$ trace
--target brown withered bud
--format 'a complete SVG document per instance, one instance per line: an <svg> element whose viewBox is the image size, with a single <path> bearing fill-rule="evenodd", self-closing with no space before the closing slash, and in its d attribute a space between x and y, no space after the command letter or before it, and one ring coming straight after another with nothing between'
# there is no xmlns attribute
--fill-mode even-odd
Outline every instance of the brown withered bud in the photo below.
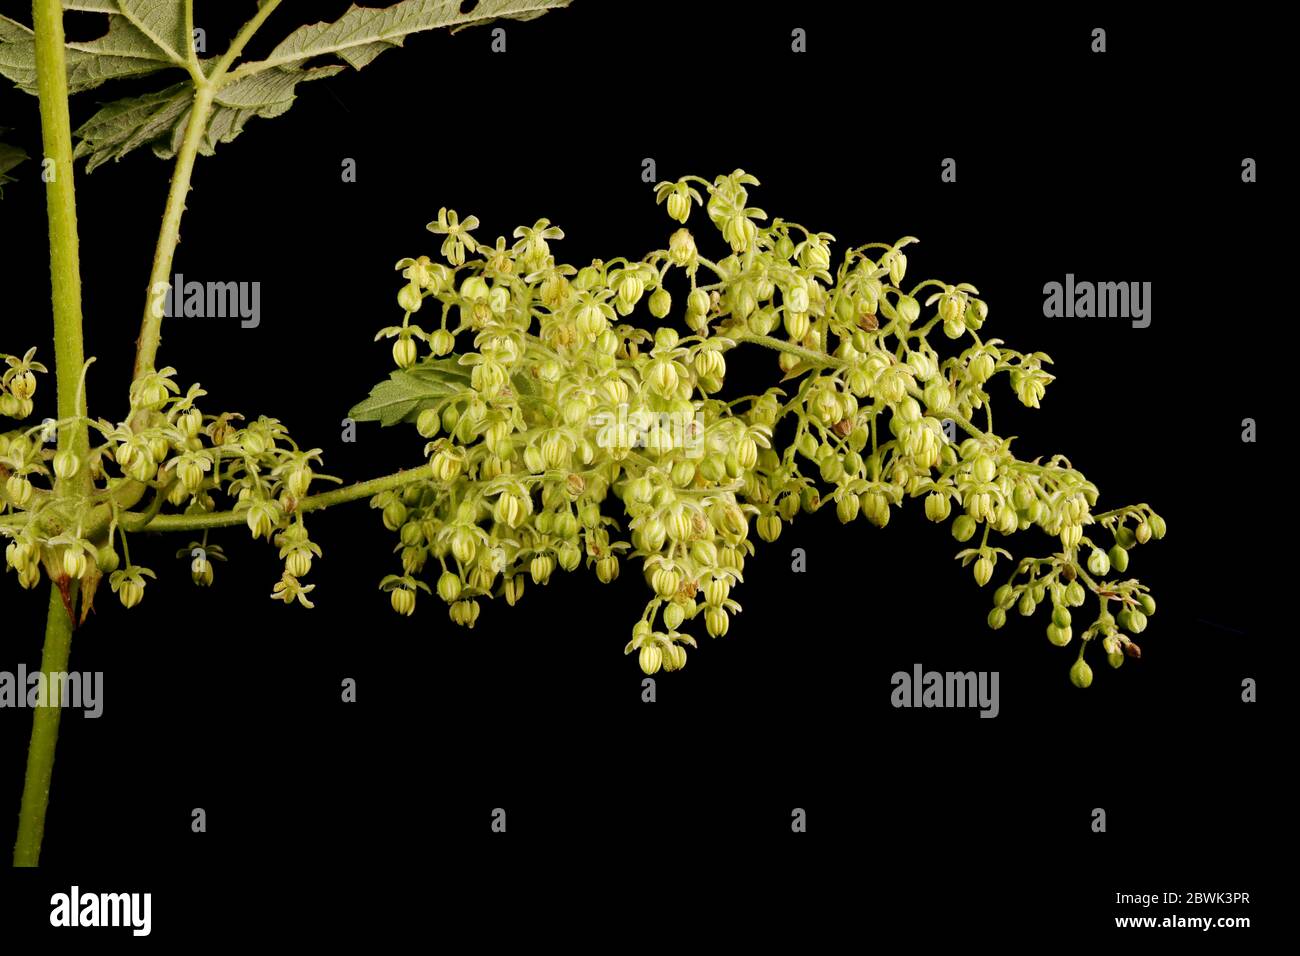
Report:
<svg viewBox="0 0 1300 956"><path fill-rule="evenodd" d="M879 323L875 313L865 313L858 318L858 326L866 331L876 331L879 327Z"/></svg>
<svg viewBox="0 0 1300 956"><path fill-rule="evenodd" d="M834 423L831 427L831 431L838 437L843 438L847 436L853 429L853 423L847 418Z"/></svg>
<svg viewBox="0 0 1300 956"><path fill-rule="evenodd" d="M1071 583L1077 578L1077 571L1073 564L1068 563L1063 566L1060 577L1066 584Z"/></svg>

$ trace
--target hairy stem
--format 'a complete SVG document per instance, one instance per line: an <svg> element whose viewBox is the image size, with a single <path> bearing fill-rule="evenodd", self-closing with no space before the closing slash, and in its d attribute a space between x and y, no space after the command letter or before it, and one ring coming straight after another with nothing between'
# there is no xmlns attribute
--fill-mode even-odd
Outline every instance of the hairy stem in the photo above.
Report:
<svg viewBox="0 0 1300 956"><path fill-rule="evenodd" d="M171 532L240 525L246 521L245 512L223 511L203 514L171 514L151 516L147 513L127 512L120 516L120 526L128 531ZM398 488L417 480L427 480L432 478L427 467L419 467L372 479L304 498L298 503L297 512L305 513L372 496L381 492Z"/></svg>
<svg viewBox="0 0 1300 956"><path fill-rule="evenodd" d="M750 342L790 354L815 367L842 367L848 364L844 360L823 352L815 351L775 337L744 334L735 337L737 342ZM986 433L977 428L968 419L950 410L944 414L970 435L977 438L987 438ZM914 398L923 399L923 391L915 386L911 386L908 391Z"/></svg>
<svg viewBox="0 0 1300 956"><path fill-rule="evenodd" d="M88 448L88 432L83 418L84 394L80 381L84 365L78 242L62 6L60 0L33 0L33 25L44 155L54 164L46 189L49 227L53 318L55 346L58 419L70 421L59 429L58 444L84 458ZM39 860L62 703L46 700L35 707L14 858L14 866L36 866ZM67 670L73 624L70 611L77 603L76 585L70 586L66 608L58 584L51 585L41 669L48 674ZM90 471L84 467L76 477L56 482L55 495L62 497L82 496L90 491Z"/></svg>
<svg viewBox="0 0 1300 956"><path fill-rule="evenodd" d="M228 49L219 60L212 74L213 80L220 80L225 77L234 61L241 55L244 48L252 37L279 5L282 0L268 0L259 9L254 17L245 23Z"/></svg>
<svg viewBox="0 0 1300 956"><path fill-rule="evenodd" d="M34 708L33 725L20 810L18 833L14 853L14 867L36 867L39 862L62 707L62 702L51 699L47 689L59 686L50 675L67 672L73 627L57 584L51 584L41 671L46 675L47 697ZM70 588L70 602L76 604L75 582Z"/></svg>
<svg viewBox="0 0 1300 956"><path fill-rule="evenodd" d="M33 8L39 100L44 154L54 165L46 188L56 369L57 413L64 425L58 429L58 447L71 449L84 458L90 443L84 419L84 393L80 388L84 359L82 333L81 288L71 134L61 4L58 0L35 0ZM89 469L84 469L69 482L59 482L57 494L86 493L90 490Z"/></svg>
<svg viewBox="0 0 1300 956"><path fill-rule="evenodd" d="M185 135L176 158L150 276L145 309L138 340L133 379L155 370L156 354L160 343L164 297L171 281L171 271L176 247L180 239L179 230L198 149L206 130L216 88L206 83L197 87Z"/></svg>
<svg viewBox="0 0 1300 956"><path fill-rule="evenodd" d="M195 84L195 95L185 136L176 157L162 224L157 242L135 361L133 380L154 370L161 334L163 296L169 286L174 253L180 239L179 228L198 150L205 134L216 94L229 80L228 70L258 29L280 4L281 0L267 0L241 29L229 48L216 63L206 80L196 66L191 71ZM186 17L192 18L192 4L187 0ZM188 42L192 56L192 38Z"/></svg>

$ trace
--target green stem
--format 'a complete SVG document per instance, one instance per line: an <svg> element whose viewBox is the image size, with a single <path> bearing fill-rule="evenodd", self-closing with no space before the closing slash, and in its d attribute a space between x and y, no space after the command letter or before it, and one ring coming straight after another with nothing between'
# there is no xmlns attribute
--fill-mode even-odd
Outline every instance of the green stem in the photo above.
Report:
<svg viewBox="0 0 1300 956"><path fill-rule="evenodd" d="M372 479L302 499L296 509L298 513L305 513L372 496L384 491L399 488L418 480L428 480L432 477L427 467L419 467ZM222 511L203 514L168 514L151 517L146 513L128 512L121 515L121 527L128 531L171 532L241 525L247 520L244 512Z"/></svg>
<svg viewBox="0 0 1300 956"><path fill-rule="evenodd" d="M162 225L157 242L134 368L134 380L154 370L161 332L163 291L168 287L175 250L179 242L179 228L198 150L206 133L216 93L233 79L228 71L255 33L280 4L281 0L267 0L244 26L205 79L196 64L190 69L195 85L195 94L184 139L176 157ZM187 0L185 12L188 21L192 16L191 3ZM193 57L192 30L187 43Z"/></svg>
<svg viewBox="0 0 1300 956"><path fill-rule="evenodd" d="M176 247L179 242L179 228L198 150L206 131L216 89L211 83L205 83L197 86L184 139L177 155L154 257L135 361L133 379L137 380L155 369L155 360L160 341L163 312L163 297L170 286L172 266Z"/></svg>
<svg viewBox="0 0 1300 956"><path fill-rule="evenodd" d="M849 364L844 360L820 351L811 350L787 341L770 336L763 336L751 334L742 334L733 336L737 342L752 342L776 350L791 354L814 366L821 367L844 367Z"/></svg>
<svg viewBox="0 0 1300 956"><path fill-rule="evenodd" d="M20 810L18 834L14 852L14 867L34 867L38 865L43 835L62 707L62 701L54 702L47 693L46 699L40 700L34 710L33 725ZM47 614L46 634L41 666L48 688L58 685L51 679L51 675L67 671L73 625L64 606L58 586L52 583ZM75 604L75 582L70 589L70 600Z"/></svg>
<svg viewBox="0 0 1300 956"><path fill-rule="evenodd" d="M842 368L850 365L846 361L829 354L809 349L775 337L744 334L733 336L737 342L750 342L794 355L803 361L816 367L831 367ZM950 411L945 414L972 437L987 438L986 434L954 411ZM913 385L908 390L913 397L923 401L923 390ZM873 438L876 432L872 429Z"/></svg>
<svg viewBox="0 0 1300 956"><path fill-rule="evenodd" d="M58 448L70 448L83 460L90 444L83 417L84 399L79 380L85 364L82 337L81 286L71 136L61 3L57 0L34 0L33 21L44 156L53 163L46 191L49 236L58 418L67 424L59 428ZM56 493L89 493L90 470L83 468L70 483L60 482Z"/></svg>
<svg viewBox="0 0 1300 956"><path fill-rule="evenodd" d="M33 0L33 22L37 78L44 155L53 165L46 192L49 232L58 419L74 419L59 429L59 448L72 450L83 460L88 452L89 438L84 419L84 394L81 377L84 367L78 240L62 7L60 0ZM14 858L14 866L36 866L39 859L62 705L47 699L35 707ZM67 670L73 624L68 608L75 608L78 593L74 582L69 588L67 608L58 585L52 582L41 670L47 675ZM57 481L54 493L61 498L87 495L91 488L90 470L83 467L73 479Z"/></svg>

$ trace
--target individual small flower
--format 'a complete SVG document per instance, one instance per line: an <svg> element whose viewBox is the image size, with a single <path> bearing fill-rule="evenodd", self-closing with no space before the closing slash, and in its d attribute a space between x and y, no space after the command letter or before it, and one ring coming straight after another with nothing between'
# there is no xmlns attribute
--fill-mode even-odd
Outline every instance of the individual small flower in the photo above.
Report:
<svg viewBox="0 0 1300 956"><path fill-rule="evenodd" d="M412 313L419 311L423 300L419 287L416 283L412 282L400 288L397 297L399 307L405 312Z"/></svg>
<svg viewBox="0 0 1300 956"><path fill-rule="evenodd" d="M900 252L896 252L890 259L888 265L888 270L891 281L895 287L900 287L906 272L908 261L906 254Z"/></svg>
<svg viewBox="0 0 1300 956"><path fill-rule="evenodd" d="M648 303L649 310L654 317L660 319L665 319L671 310L672 300L669 291L661 287L653 292L650 297Z"/></svg>
<svg viewBox="0 0 1300 956"><path fill-rule="evenodd" d="M246 517L246 523L254 538L270 538L275 528L278 524L282 513L277 502L265 500L254 500L248 507Z"/></svg>
<svg viewBox="0 0 1300 956"><path fill-rule="evenodd" d="M1046 631L1049 641L1056 646L1066 646L1072 641L1072 627L1061 627L1052 622L1047 626Z"/></svg>
<svg viewBox="0 0 1300 956"><path fill-rule="evenodd" d="M1117 616L1117 623L1126 630L1133 634L1141 634L1147 626L1147 618L1144 612L1136 609L1126 609Z"/></svg>
<svg viewBox="0 0 1300 956"><path fill-rule="evenodd" d="M112 572L109 577L110 587L113 593L117 594L123 606L128 609L137 605L142 599L146 583L143 577L156 578L155 574L150 569L129 564L127 568Z"/></svg>
<svg viewBox="0 0 1300 956"><path fill-rule="evenodd" d="M608 584L617 579L620 569L619 559L613 555L608 555L598 559L595 563L596 574L601 583Z"/></svg>
<svg viewBox="0 0 1300 956"><path fill-rule="evenodd" d="M547 554L534 556L530 563L529 573L534 583L540 585L547 585L556 565L556 560L554 556Z"/></svg>
<svg viewBox="0 0 1300 956"><path fill-rule="evenodd" d="M1089 665L1080 657L1071 668L1070 673L1070 680L1077 687L1082 688L1086 688L1091 685L1093 674Z"/></svg>
<svg viewBox="0 0 1300 956"><path fill-rule="evenodd" d="M170 366L161 370L149 372L132 382L129 391L131 405L133 410L156 408L164 403L172 393L179 393L181 387L172 380L177 371Z"/></svg>
<svg viewBox="0 0 1300 956"><path fill-rule="evenodd" d="M212 459L206 451L202 451L188 452L173 458L168 464L175 468L175 473L182 487L191 494L199 490L204 480L205 476L212 468Z"/></svg>
<svg viewBox="0 0 1300 956"><path fill-rule="evenodd" d="M57 478L66 480L72 478L78 473L81 462L76 453L71 449L62 449L55 453L53 460L53 468Z"/></svg>
<svg viewBox="0 0 1300 956"><path fill-rule="evenodd" d="M465 451L461 448L443 439L431 461L431 469L435 479L444 483L451 483L459 476L464 466L466 455Z"/></svg>
<svg viewBox="0 0 1300 956"><path fill-rule="evenodd" d="M933 492L926 497L925 506L925 514L930 521L938 523L946 520L950 513L951 503L948 495L941 492Z"/></svg>
<svg viewBox="0 0 1300 956"><path fill-rule="evenodd" d="M687 183L683 181L677 182L661 182L656 187L656 204L667 202L667 210L669 217L681 223L687 222L692 208L692 202L701 205L703 201L701 195Z"/></svg>
<svg viewBox="0 0 1300 956"><path fill-rule="evenodd" d="M730 618L726 610L721 607L708 607L705 613L706 630L712 638L724 637L728 631Z"/></svg>
<svg viewBox="0 0 1300 956"><path fill-rule="evenodd" d="M421 288L434 293L440 292L447 288L451 273L445 265L433 263L426 255L415 258L404 258L398 262L395 268L403 270L402 276Z"/></svg>
<svg viewBox="0 0 1300 956"><path fill-rule="evenodd" d="M36 388L37 382L33 372L48 372L47 367L33 359L37 349L33 347L27 351L21 359L15 356L6 356L5 361L9 368L0 379L0 385L8 389L18 402L25 403L31 400ZM15 417L27 417L24 415Z"/></svg>
<svg viewBox="0 0 1300 956"><path fill-rule="evenodd" d="M394 611L401 615L409 617L414 613L416 602L416 590L404 587L398 587L390 591L390 603Z"/></svg>
<svg viewBox="0 0 1300 956"><path fill-rule="evenodd" d="M1119 573L1124 573L1127 569L1129 562L1128 552L1118 544L1111 546L1111 548L1107 553L1110 565Z"/></svg>
<svg viewBox="0 0 1300 956"><path fill-rule="evenodd" d="M683 228L677 230L670 236L668 250L670 260L677 266L687 268L690 272L698 259L698 252L696 242L688 229Z"/></svg>
<svg viewBox="0 0 1300 956"><path fill-rule="evenodd" d="M291 574L286 571L274 586L271 596L273 599L282 601L287 604L291 604L295 599L305 607L313 609L314 605L305 595L316 588L314 584L303 585Z"/></svg>
<svg viewBox="0 0 1300 956"><path fill-rule="evenodd" d="M64 574L71 580L78 580L85 574L88 564L86 553L82 548L73 546L64 550L61 563Z"/></svg>
<svg viewBox="0 0 1300 956"><path fill-rule="evenodd" d="M1054 380L1054 376L1036 367L1023 368L1019 367L1012 369L1010 376L1010 384L1020 400L1025 406L1038 409L1047 384Z"/></svg>
<svg viewBox="0 0 1300 956"><path fill-rule="evenodd" d="M191 578L197 586L206 587L212 584L214 576L212 564L205 554L200 554L191 561Z"/></svg>
<svg viewBox="0 0 1300 956"><path fill-rule="evenodd" d="M445 329L438 329L429 336L429 343L431 350L435 356L443 356L449 354L454 347L455 342L454 335Z"/></svg>
<svg viewBox="0 0 1300 956"><path fill-rule="evenodd" d="M470 235L470 231L478 227L480 223L476 216L471 215L462 222L455 211L444 207L439 209L438 220L428 223L426 227L430 232L446 236L440 251L453 265L458 267L464 264L465 251L474 252L478 249L478 242Z"/></svg>
<svg viewBox="0 0 1300 956"><path fill-rule="evenodd" d="M110 545L105 545L96 552L96 565L101 574L110 574L118 569L120 563L120 559L115 549Z"/></svg>
<svg viewBox="0 0 1300 956"><path fill-rule="evenodd" d="M19 507L25 506L32 497L33 489L30 480L23 475L17 474L11 474L6 481L6 493L9 499Z"/></svg>
<svg viewBox="0 0 1300 956"><path fill-rule="evenodd" d="M559 240L564 238L564 232L558 227L552 226L547 218L540 219L531 227L520 226L514 230L513 235L517 240L512 250L525 266L525 271L530 273L544 265L550 255L548 240Z"/></svg>
<svg viewBox="0 0 1300 956"><path fill-rule="evenodd" d="M461 579L453 572L447 571L442 574L437 583L437 591L440 598L449 604L454 602L458 599L462 589Z"/></svg>
<svg viewBox="0 0 1300 956"><path fill-rule="evenodd" d="M663 662L663 651L658 646L647 645L640 648L639 665L644 674L652 675L659 671Z"/></svg>
<svg viewBox="0 0 1300 956"><path fill-rule="evenodd" d="M993 376L996 366L996 361L993 355L986 350L981 350L970 359L968 367L968 373L971 380L974 384L982 384Z"/></svg>
<svg viewBox="0 0 1300 956"><path fill-rule="evenodd" d="M449 616L454 623L472 629L479 616L480 608L477 600L461 600L453 604L449 610Z"/></svg>
<svg viewBox="0 0 1300 956"><path fill-rule="evenodd" d="M1082 529L1079 524L1071 523L1063 526L1059 534L1060 540L1064 549L1071 550L1079 545L1082 535Z"/></svg>

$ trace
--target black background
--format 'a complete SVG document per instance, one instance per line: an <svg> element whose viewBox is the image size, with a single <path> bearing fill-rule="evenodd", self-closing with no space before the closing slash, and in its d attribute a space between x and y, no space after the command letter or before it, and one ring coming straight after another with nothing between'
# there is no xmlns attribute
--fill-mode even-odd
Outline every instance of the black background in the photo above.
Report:
<svg viewBox="0 0 1300 956"><path fill-rule="evenodd" d="M1057 378L1038 412L995 392L996 427L1027 457L1063 452L1102 489L1099 510L1147 500L1168 520L1168 538L1137 549L1132 567L1161 604L1142 640L1144 656L1076 691L1066 677L1076 650L1051 647L1041 614L992 633L983 625L990 598L951 557L960 547L913 503L884 530L807 515L748 562L730 634L703 642L683 673L659 676L657 703L640 701L641 671L621 653L646 592L633 567L607 588L585 570L530 589L520 607L489 603L472 632L454 627L433 599L400 620L375 585L395 565L394 538L362 502L315 517L314 611L268 601L280 562L238 528L215 537L231 555L210 590L195 589L175 552L189 537L135 538L132 555L160 575L130 613L108 596L73 643L73 669L106 673L104 717L64 714L40 873L6 874L7 933L44 927L50 889L152 890L156 938L238 932L252 914L274 917L285 932L380 933L460 922L479 904L498 919L472 923L486 940L512 928L514 909L544 902L540 934L601 914L623 930L610 940L667 935L703 911L750 930L787 922L812 942L833 931L963 932L987 940L1034 930L1045 939L1115 931L1115 892L1250 891L1251 906L1205 911L1265 921L1279 731L1265 608L1274 512L1258 446L1239 440L1248 415L1269 435L1268 343L1258 326L1286 321L1281 260L1267 233L1279 209L1268 23L1138 22L1102 9L982 17L810 3L791 9L724 3L636 5L580 0L571 9L507 29L508 53L491 54L489 30L413 38L362 71L303 86L295 108L199 160L174 268L189 278L262 282L262 322L167 321L159 359L209 391L205 409L277 416L302 446L323 448L327 472L355 481L419 462L424 441L411 430L362 425L354 445L340 441L342 416L391 365L374 331L397 320L395 260L438 250L425 225L443 204L480 218L483 241L547 216L567 232L555 253L574 265L663 247L673 227L641 178L642 159L654 158L659 180L748 169L763 181L750 195L767 213L835 234L836 248L915 235L908 277L973 282L991 307L984 334L1053 356ZM77 180L91 412L120 418L168 170L144 150ZM30 162L0 202L5 290L0 345L14 353L36 344L51 366L43 198ZM918 662L928 669L1000 671L1001 714L892 709L889 676ZM1084 280L1153 282L1153 324L1042 318L1042 286L1070 272ZM3 581L0 669L38 666L45 598ZM0 712L0 833L16 817L31 711ZM3 90L0 115L12 141L40 154L36 100ZM337 17L344 2L277 11L252 56L304 19ZM730 360L738 385L778 377L767 353ZM199 3L212 53L239 19ZM74 102L74 125L110 94L101 88ZM1047 540L1015 535L1013 554L1046 553ZM53 377L43 381L36 417L53 413ZM69 16L70 35L94 36L94 18ZM1108 28L1108 53L1088 52L1092 27ZM1243 678L1261 682L1261 703L1241 703ZM507 809L508 834L488 832L493 807ZM1241 183L1244 156L1258 159L1261 182ZM791 808L806 808L809 833L790 833ZM791 28L808 30L808 53L790 53ZM792 547L807 549L808 573L790 572ZM1092 807L1106 808L1108 832L1090 832ZM702 217L691 223L702 243L721 244ZM339 702L345 677L359 682L358 703ZM192 808L207 810L208 833L190 832ZM957 183L939 181L943 158L957 158ZM357 160L357 183L340 182L343 158Z"/></svg>

